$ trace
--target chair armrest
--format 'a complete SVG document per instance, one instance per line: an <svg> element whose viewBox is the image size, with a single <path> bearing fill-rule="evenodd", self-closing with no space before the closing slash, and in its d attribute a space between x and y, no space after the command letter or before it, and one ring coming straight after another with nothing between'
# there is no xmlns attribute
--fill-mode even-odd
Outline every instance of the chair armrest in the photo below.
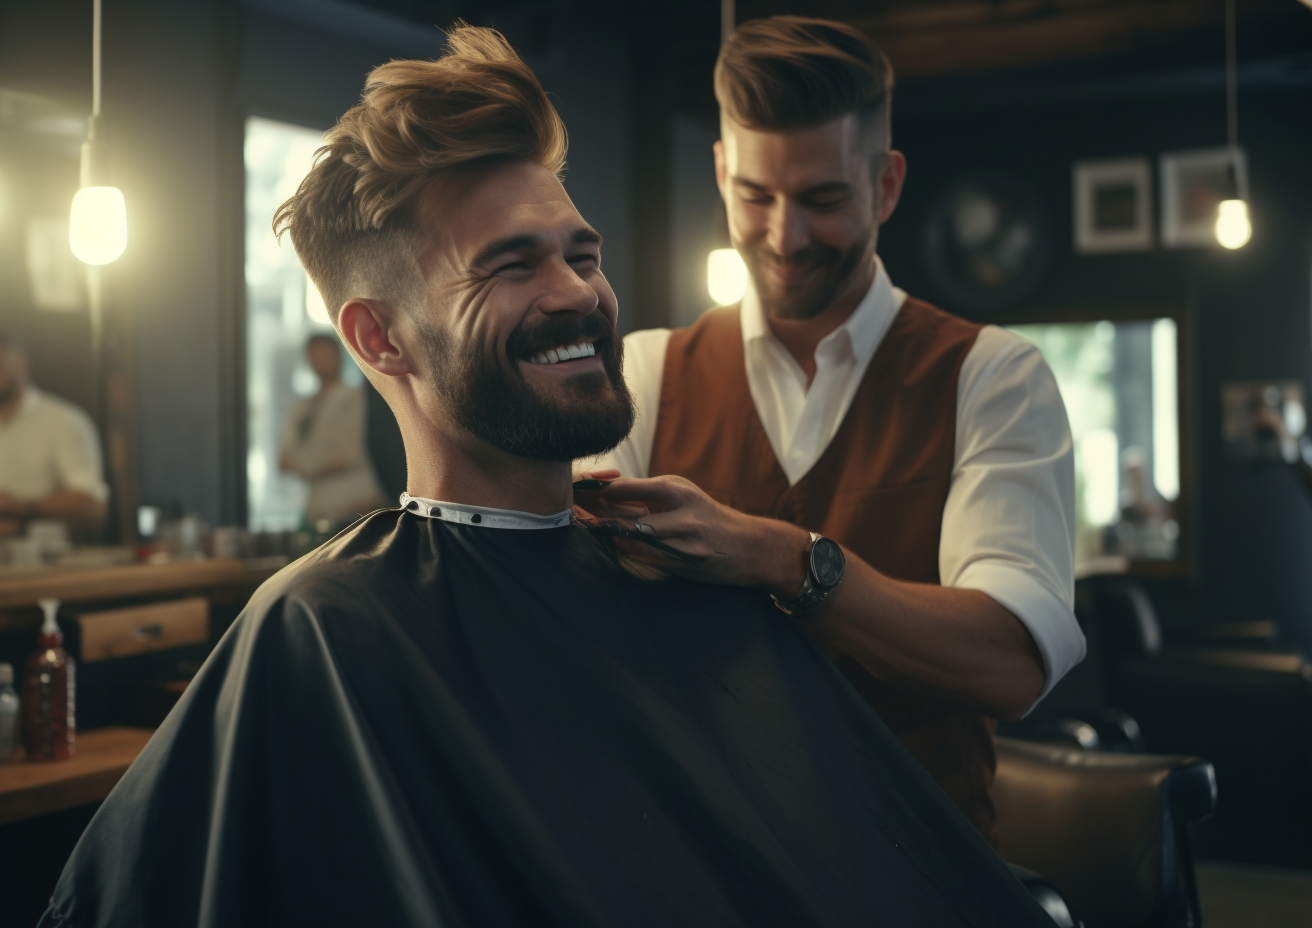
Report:
<svg viewBox="0 0 1312 928"><path fill-rule="evenodd" d="M994 788L1005 859L1040 873L1056 885L1088 927L1172 924L1181 917L1200 916L1188 826L1209 816L1216 806L1215 775L1209 762L1191 757L1098 752L999 738L997 775Z"/></svg>

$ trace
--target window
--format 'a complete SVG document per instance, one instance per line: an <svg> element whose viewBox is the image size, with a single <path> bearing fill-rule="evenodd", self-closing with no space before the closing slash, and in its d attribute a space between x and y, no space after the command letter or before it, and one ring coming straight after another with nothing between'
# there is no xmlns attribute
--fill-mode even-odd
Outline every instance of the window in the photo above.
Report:
<svg viewBox="0 0 1312 928"><path fill-rule="evenodd" d="M313 394L319 386L305 359L304 345L311 333L333 331L325 306L304 272L288 239L278 242L272 232L272 218L278 206L293 194L310 167L315 150L322 144L322 134L315 130L262 118L248 118L245 130L245 173L247 329L247 476L249 527L258 531L284 531L300 527L306 492L301 480L279 470L279 438L284 421L295 399ZM351 385L360 384L363 376L353 363L344 364L343 381Z"/></svg>
<svg viewBox="0 0 1312 928"><path fill-rule="evenodd" d="M1009 328L1036 344L1055 374L1070 420L1075 453L1077 529L1076 548L1077 572L1104 557L1119 556L1137 560L1168 560L1178 557L1180 529L1178 507L1181 486L1176 322L1170 318L1018 325Z"/></svg>

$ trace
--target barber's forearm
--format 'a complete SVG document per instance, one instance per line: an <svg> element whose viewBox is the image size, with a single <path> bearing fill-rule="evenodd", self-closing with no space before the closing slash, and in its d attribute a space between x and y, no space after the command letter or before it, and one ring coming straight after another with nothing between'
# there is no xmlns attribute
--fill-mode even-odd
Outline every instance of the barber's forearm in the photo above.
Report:
<svg viewBox="0 0 1312 928"><path fill-rule="evenodd" d="M1002 720L1016 720L1029 709L1046 680L1041 657L1031 634L1012 613L983 592L892 580L848 552L847 577L810 622L810 631L822 647L841 649L882 680L927 695L954 700Z"/></svg>

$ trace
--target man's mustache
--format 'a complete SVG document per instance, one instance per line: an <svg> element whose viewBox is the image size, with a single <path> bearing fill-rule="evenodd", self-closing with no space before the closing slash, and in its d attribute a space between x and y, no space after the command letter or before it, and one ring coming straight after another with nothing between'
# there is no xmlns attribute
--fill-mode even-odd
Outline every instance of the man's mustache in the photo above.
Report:
<svg viewBox="0 0 1312 928"><path fill-rule="evenodd" d="M564 345L569 345L584 339L597 343L598 355L604 355L604 350L614 339L615 330L607 317L598 310L584 317L553 316L527 327L520 325L507 340L507 354L514 359L518 359Z"/></svg>
<svg viewBox="0 0 1312 928"><path fill-rule="evenodd" d="M787 255L779 255L759 248L754 252L758 260L772 264L791 268L835 261L839 254L838 250L819 245L813 243L794 253Z"/></svg>

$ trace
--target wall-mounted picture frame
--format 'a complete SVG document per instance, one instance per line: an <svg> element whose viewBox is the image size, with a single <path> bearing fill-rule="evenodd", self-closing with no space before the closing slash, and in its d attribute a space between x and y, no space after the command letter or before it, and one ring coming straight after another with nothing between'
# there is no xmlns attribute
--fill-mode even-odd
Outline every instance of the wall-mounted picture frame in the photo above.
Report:
<svg viewBox="0 0 1312 928"><path fill-rule="evenodd" d="M1215 229L1218 205L1228 194L1230 187L1228 173L1230 165L1234 164L1240 196L1248 200L1246 156L1244 150L1225 147L1163 153L1160 157L1161 211L1161 240L1166 247L1181 248L1217 245Z"/></svg>
<svg viewBox="0 0 1312 928"><path fill-rule="evenodd" d="M1087 254L1149 250L1153 244L1152 199L1152 174L1150 160L1144 157L1078 161L1073 168L1074 216L1075 221L1074 238L1077 252Z"/></svg>

